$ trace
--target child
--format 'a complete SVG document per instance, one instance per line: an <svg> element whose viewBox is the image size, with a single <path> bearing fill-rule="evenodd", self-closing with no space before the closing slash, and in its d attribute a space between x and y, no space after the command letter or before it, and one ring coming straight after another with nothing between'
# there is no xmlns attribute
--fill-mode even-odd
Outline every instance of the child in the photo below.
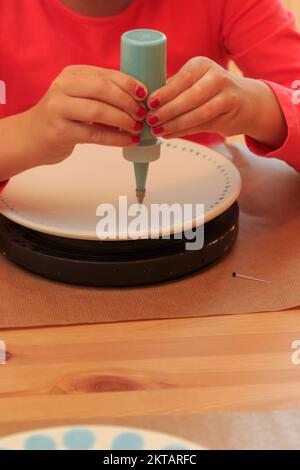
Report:
<svg viewBox="0 0 300 470"><path fill-rule="evenodd" d="M7 91L6 104L0 105L0 181L4 181L28 168L60 162L69 156L77 143L93 143L117 146L137 145L145 118L152 127L152 133L166 138L183 137L208 145L221 140L225 136L245 134L251 150L258 154L282 159L300 171L300 107L294 104L292 84L300 77L300 34L296 31L292 16L284 10L279 0L164 0L23 0L0 0L0 79L6 83ZM145 85L119 72L120 52L120 37L125 31L140 28L157 29L168 36L168 84L148 97ZM229 59L235 60L246 77L237 77L227 71ZM141 104L146 101L149 111Z"/></svg>

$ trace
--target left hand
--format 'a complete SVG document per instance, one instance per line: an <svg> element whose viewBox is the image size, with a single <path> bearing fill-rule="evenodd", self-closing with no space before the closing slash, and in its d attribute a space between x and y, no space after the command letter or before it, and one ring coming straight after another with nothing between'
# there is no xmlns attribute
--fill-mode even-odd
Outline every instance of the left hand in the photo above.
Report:
<svg viewBox="0 0 300 470"><path fill-rule="evenodd" d="M232 74L208 58L202 57L196 57L188 62L176 75L169 79L166 85L149 96L148 105L150 112L147 117L147 122L152 128L153 135L168 138L180 137L203 132L217 133L225 137L241 134L245 134L271 147L281 147L287 135L287 125L282 111L275 95L269 86L261 81L237 76Z"/></svg>

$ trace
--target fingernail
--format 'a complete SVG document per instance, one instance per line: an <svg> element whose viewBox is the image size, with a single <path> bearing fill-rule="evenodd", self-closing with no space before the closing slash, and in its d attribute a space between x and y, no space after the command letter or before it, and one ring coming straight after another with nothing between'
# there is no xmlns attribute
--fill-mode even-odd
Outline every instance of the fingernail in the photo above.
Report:
<svg viewBox="0 0 300 470"><path fill-rule="evenodd" d="M136 122L134 129L138 131L142 131L144 127L144 124L141 122Z"/></svg>
<svg viewBox="0 0 300 470"><path fill-rule="evenodd" d="M153 109L157 108L157 106L158 108L160 104L160 100L157 96L156 98L153 98L150 102L150 107Z"/></svg>
<svg viewBox="0 0 300 470"><path fill-rule="evenodd" d="M159 121L159 117L157 115L153 114L148 114L148 119L147 117L148 122L150 125L154 125L158 123Z"/></svg>
<svg viewBox="0 0 300 470"><path fill-rule="evenodd" d="M142 139L138 136L133 136L132 138L132 142L135 144L139 144L141 140Z"/></svg>
<svg viewBox="0 0 300 470"><path fill-rule="evenodd" d="M143 118L144 118L147 113L146 109L145 108L141 106L138 111L137 114L138 117Z"/></svg>
<svg viewBox="0 0 300 470"><path fill-rule="evenodd" d="M139 85L136 89L136 96L141 99L142 99L146 97L146 92L144 88L140 86Z"/></svg>
<svg viewBox="0 0 300 470"><path fill-rule="evenodd" d="M162 126L154 128L153 127L152 132L156 135L158 135L163 133L164 131L164 127Z"/></svg>

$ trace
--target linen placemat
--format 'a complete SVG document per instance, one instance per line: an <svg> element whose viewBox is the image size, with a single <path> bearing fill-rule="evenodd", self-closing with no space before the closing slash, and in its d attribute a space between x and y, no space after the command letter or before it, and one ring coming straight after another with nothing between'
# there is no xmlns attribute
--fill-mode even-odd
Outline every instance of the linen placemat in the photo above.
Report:
<svg viewBox="0 0 300 470"><path fill-rule="evenodd" d="M239 202L241 211L240 220L240 233L236 246L229 256L204 271L188 277L167 283L140 288L87 288L62 284L44 279L25 271L9 262L5 257L0 256L0 328L33 327L153 319L248 313L266 311L276 311L294 307L300 305L300 175L284 163L273 159L266 159L252 155L244 146L238 145L218 147L237 166L242 175L243 189ZM231 277L234 271L272 281L266 284Z"/></svg>

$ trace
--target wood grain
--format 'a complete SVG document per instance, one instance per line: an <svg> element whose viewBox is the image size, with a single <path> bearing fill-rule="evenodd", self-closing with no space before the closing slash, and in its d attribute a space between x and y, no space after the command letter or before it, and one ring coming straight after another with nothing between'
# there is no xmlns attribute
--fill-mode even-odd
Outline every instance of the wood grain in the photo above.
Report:
<svg viewBox="0 0 300 470"><path fill-rule="evenodd" d="M292 364L292 343L300 337L300 311L192 319L139 322L99 325L7 331L0 332L0 338L6 342L9 353L6 365L0 366L0 434L14 424L25 427L27 423L50 425L58 420L63 421L101 420L107 418L187 415L205 412L239 411L246 410L300 409L300 367Z"/></svg>
<svg viewBox="0 0 300 470"><path fill-rule="evenodd" d="M300 366L292 365L292 342L300 338L300 310L286 312L250 315L84 326L8 331L0 331L0 340L5 340L8 348L7 364L0 367L0 434L37 426L68 422L101 421L106 419L157 416L171 416L207 412L268 410L281 409L300 409ZM300 0L284 0L285 5L294 12L300 26Z"/></svg>

